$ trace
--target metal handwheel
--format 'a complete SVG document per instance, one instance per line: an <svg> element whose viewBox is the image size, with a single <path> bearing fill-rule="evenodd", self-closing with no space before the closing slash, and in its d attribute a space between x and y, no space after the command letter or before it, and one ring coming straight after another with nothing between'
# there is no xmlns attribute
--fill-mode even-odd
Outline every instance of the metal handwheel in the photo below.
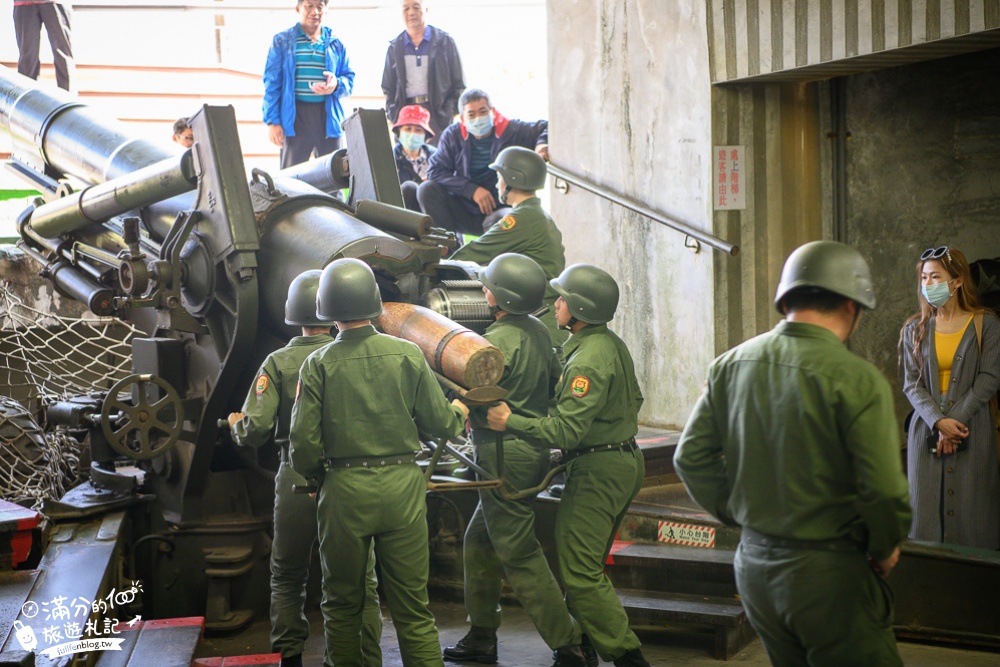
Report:
<svg viewBox="0 0 1000 667"><path fill-rule="evenodd" d="M116 383L108 392L101 409L101 422L104 435L113 449L123 455L136 460L148 460L164 454L175 445L180 435L184 418L183 405L178 393L168 382L154 375L131 375ZM163 391L163 397L153 402L146 401L148 385L154 385ZM126 391L138 396L135 406L120 400L119 395ZM137 385L136 391L132 392L133 385ZM118 412L117 416L111 417L114 411Z"/></svg>

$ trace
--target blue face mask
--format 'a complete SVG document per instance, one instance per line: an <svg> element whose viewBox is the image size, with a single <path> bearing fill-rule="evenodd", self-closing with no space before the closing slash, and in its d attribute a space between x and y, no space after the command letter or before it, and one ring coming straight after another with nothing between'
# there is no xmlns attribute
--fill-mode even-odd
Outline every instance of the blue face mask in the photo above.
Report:
<svg viewBox="0 0 1000 667"><path fill-rule="evenodd" d="M471 134L477 137L484 137L493 127L493 118L491 113L474 119L465 121L466 127Z"/></svg>
<svg viewBox="0 0 1000 667"><path fill-rule="evenodd" d="M399 141L404 149L412 152L418 150L425 142L425 137L424 133L413 133L400 131L399 136Z"/></svg>
<svg viewBox="0 0 1000 667"><path fill-rule="evenodd" d="M923 285L921 289L923 295L929 304L936 308L940 308L950 299L953 294L949 289L950 281L927 285Z"/></svg>

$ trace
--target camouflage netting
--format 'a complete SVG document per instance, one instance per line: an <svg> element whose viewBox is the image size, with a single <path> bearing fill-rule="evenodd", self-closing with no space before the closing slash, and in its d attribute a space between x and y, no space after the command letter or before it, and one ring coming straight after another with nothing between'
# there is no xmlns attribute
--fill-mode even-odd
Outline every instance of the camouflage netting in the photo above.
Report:
<svg viewBox="0 0 1000 667"><path fill-rule="evenodd" d="M66 432L58 431L46 434L23 406L12 398L0 396L0 482L3 498L40 512L45 498L59 498L77 481L82 446Z"/></svg>
<svg viewBox="0 0 1000 667"><path fill-rule="evenodd" d="M6 500L39 509L44 498L58 498L77 482L82 447L72 435L61 429L44 431L33 416L44 414L45 407L53 402L104 390L130 373L130 341L137 331L125 323L112 318L69 317L27 306L7 282L0 282L0 449L0 494Z"/></svg>

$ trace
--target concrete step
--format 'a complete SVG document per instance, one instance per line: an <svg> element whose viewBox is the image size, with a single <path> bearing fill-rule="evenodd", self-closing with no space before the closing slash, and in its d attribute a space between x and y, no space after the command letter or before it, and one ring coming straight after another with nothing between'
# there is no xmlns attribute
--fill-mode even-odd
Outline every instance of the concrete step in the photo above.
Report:
<svg viewBox="0 0 1000 667"><path fill-rule="evenodd" d="M734 550L729 549L715 549L688 547L662 544L638 543L616 540L607 559L607 573L616 587L663 592L705 595L720 597L731 597L737 595L733 567Z"/></svg>
<svg viewBox="0 0 1000 667"><path fill-rule="evenodd" d="M683 546L709 546L715 548L735 549L741 536L739 528L722 525L713 517L698 506L688 495L683 485L678 481L672 483L648 485L642 489L631 505L619 533L619 538L630 541L671 543Z"/></svg>
<svg viewBox="0 0 1000 667"><path fill-rule="evenodd" d="M617 592L628 615L632 626L687 634L701 634L711 639L714 657L719 660L727 660L745 647L755 636L742 605L735 596L722 597L676 593L659 593L652 591L618 588Z"/></svg>
<svg viewBox="0 0 1000 667"><path fill-rule="evenodd" d="M130 628L126 625L119 624L116 628L124 638L121 651L103 651L94 667L191 667L195 652L202 635L204 624L204 617L188 617L138 622Z"/></svg>
<svg viewBox="0 0 1000 667"><path fill-rule="evenodd" d="M197 658L191 663L191 667L242 667L246 666L269 667L280 667L281 661L281 653L271 653L269 654L262 654L237 656L202 658Z"/></svg>

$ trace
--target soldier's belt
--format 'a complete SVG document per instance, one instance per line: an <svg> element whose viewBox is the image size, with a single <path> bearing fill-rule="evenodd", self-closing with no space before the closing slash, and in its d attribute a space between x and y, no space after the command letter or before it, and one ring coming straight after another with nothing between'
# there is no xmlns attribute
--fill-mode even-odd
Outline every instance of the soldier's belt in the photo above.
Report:
<svg viewBox="0 0 1000 667"><path fill-rule="evenodd" d="M407 98L408 104L421 104L428 103L430 99L428 95L420 95L413 97Z"/></svg>
<svg viewBox="0 0 1000 667"><path fill-rule="evenodd" d="M742 530L741 541L748 544L757 546L789 549L843 552L863 552L863 546L848 538L842 538L826 540L800 540L774 537L762 534L744 526Z"/></svg>
<svg viewBox="0 0 1000 667"><path fill-rule="evenodd" d="M631 452L638 448L634 437L615 443L576 448L565 452L564 461L568 462L580 456L591 453L617 450L621 450Z"/></svg>
<svg viewBox="0 0 1000 667"><path fill-rule="evenodd" d="M325 458L325 461L329 469L348 468L376 468L409 464L415 464L417 459L417 453L409 452L411 453L374 457L359 457Z"/></svg>

